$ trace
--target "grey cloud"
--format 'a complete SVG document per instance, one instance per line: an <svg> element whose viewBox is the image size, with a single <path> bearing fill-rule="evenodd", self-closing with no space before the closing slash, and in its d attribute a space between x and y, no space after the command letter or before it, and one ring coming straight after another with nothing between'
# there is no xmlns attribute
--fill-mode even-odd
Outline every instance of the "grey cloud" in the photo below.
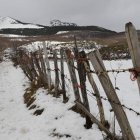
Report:
<svg viewBox="0 0 140 140"><path fill-rule="evenodd" d="M78 24L79 25L95 25L99 26L118 31L120 31L124 30L125 23L130 21L134 23L136 27L140 29L140 23L139 16L140 10L139 5L140 7L140 1L138 0L0 0L0 16L9 16L13 18L18 19L24 22L29 22L47 25L49 25L49 21L54 19L58 19L63 21L74 22Z"/></svg>

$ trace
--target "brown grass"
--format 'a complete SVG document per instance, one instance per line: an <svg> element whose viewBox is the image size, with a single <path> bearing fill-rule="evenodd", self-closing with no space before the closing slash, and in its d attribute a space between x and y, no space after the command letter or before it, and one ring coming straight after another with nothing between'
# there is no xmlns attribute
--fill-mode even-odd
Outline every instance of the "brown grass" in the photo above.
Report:
<svg viewBox="0 0 140 140"><path fill-rule="evenodd" d="M23 97L24 97L24 102L28 108L29 110L34 109L36 110L34 111L33 115L37 115L35 116L40 115L43 113L44 109L37 109L40 107L35 104L34 103L35 99L36 100L35 96L36 92L40 86L41 85L36 85L33 83L31 83L30 88L27 88L25 93Z"/></svg>

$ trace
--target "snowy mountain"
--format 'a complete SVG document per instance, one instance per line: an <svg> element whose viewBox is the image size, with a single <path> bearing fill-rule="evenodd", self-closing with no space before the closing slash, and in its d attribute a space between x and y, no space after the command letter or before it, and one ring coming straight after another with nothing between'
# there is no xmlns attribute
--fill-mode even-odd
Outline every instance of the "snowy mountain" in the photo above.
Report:
<svg viewBox="0 0 140 140"><path fill-rule="evenodd" d="M33 24L27 23L23 23L19 21L9 17L0 17L0 29L13 28L43 28L43 26Z"/></svg>
<svg viewBox="0 0 140 140"><path fill-rule="evenodd" d="M115 34L116 36L116 32L114 31L109 30L101 27L95 26L78 26L72 25L68 26L68 24L64 24L57 26L45 26L36 24L26 23L22 22L18 20L16 20L10 17L0 17L0 34L7 34L24 35L28 35L32 36L39 35L55 35L57 32L59 36L61 36L60 32L65 32L66 36L70 37L76 34L79 38L88 37L92 38L103 37L111 36Z"/></svg>

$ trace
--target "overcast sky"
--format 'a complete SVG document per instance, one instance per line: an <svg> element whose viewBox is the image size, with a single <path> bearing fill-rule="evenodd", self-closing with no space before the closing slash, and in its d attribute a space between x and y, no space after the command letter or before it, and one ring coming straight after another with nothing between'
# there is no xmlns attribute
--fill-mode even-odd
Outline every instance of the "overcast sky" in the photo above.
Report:
<svg viewBox="0 0 140 140"><path fill-rule="evenodd" d="M50 20L57 19L58 19L65 22L71 22L76 23L79 25L95 25L103 27L109 29L117 31L123 31L124 29L125 23L129 22L130 20L135 26L135 27L140 29L140 0L0 0L0 16L4 17L8 16L19 20L25 22L36 23L38 24L49 25Z"/></svg>

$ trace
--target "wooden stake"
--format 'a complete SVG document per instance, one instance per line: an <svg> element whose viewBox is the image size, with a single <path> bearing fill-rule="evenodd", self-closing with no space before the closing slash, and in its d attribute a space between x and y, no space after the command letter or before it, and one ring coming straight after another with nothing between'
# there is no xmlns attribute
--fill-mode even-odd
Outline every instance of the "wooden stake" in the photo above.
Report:
<svg viewBox="0 0 140 140"><path fill-rule="evenodd" d="M53 96L58 97L58 93L59 83L59 71L58 73L59 68L58 70L57 56L56 50L53 50L53 56L54 62L55 76L55 95Z"/></svg>
<svg viewBox="0 0 140 140"><path fill-rule="evenodd" d="M38 75L36 71L34 62L33 55L31 52L30 55L32 70L34 75L35 80L37 78L38 76Z"/></svg>
<svg viewBox="0 0 140 140"><path fill-rule="evenodd" d="M30 59L28 55L24 52L22 52L19 58L20 60L19 61L22 68L24 72L31 81L35 80L34 79L34 74L32 72L32 68L30 63Z"/></svg>
<svg viewBox="0 0 140 140"><path fill-rule="evenodd" d="M95 82L91 73L90 72L90 66L88 60L87 61L83 61L85 69L86 69L88 79L92 87L95 94L96 94L96 98L99 111L100 115L100 119L102 124L105 125L105 121L106 123L105 119L104 110L102 102L100 98L100 94L97 86ZM86 58L87 58L85 53L84 51L85 57Z"/></svg>
<svg viewBox="0 0 140 140"><path fill-rule="evenodd" d="M88 99L87 97L86 86L85 81L86 83L86 73L82 60L81 62L77 59L82 59L83 58L82 53L82 52L79 53L77 48L75 47L74 49L75 57L77 61L77 67L80 83L81 91L83 99L83 103L88 110L90 111Z"/></svg>
<svg viewBox="0 0 140 140"><path fill-rule="evenodd" d="M75 58L77 62L77 67L80 83L80 87L82 95L83 103L87 110L90 112L90 109L87 95L86 88L86 72L83 61L80 60L83 59L84 55L83 57L83 52L78 52L78 49L76 41L76 37L74 38L75 40L75 45L74 50ZM85 128L89 129L90 128L92 127L92 122L90 118L86 115L85 118L86 116L86 121Z"/></svg>
<svg viewBox="0 0 140 140"><path fill-rule="evenodd" d="M47 76L45 64L41 50L39 46L38 45L39 51L39 57L41 65L42 70L41 70L43 74L44 84L44 86L48 86Z"/></svg>
<svg viewBox="0 0 140 140"><path fill-rule="evenodd" d="M74 63L73 58L71 52L71 50L67 49L66 48L64 55L65 53L65 58L66 58L69 71L71 79L74 92L75 98L76 100L81 101L80 94L79 93L78 84L75 72Z"/></svg>
<svg viewBox="0 0 140 140"><path fill-rule="evenodd" d="M51 76L50 65L48 57L48 55L45 42L43 42L43 48L45 57L46 67L47 65L46 73L47 71L48 84L48 90L50 93L51 87L51 81L52 83Z"/></svg>
<svg viewBox="0 0 140 140"><path fill-rule="evenodd" d="M132 60L134 68L139 68L139 71L140 69L140 46L138 38L137 32L134 26L131 22L130 22L126 24L125 27L126 36L127 40L128 46ZM139 89L139 94L140 92L140 71L138 73L137 81Z"/></svg>
<svg viewBox="0 0 140 140"><path fill-rule="evenodd" d="M39 63L39 59L36 53L33 53L33 57L34 63L35 64L38 71L39 78L38 76L39 80L39 83L40 81L42 85L42 80L44 84L44 78L42 77L44 77Z"/></svg>
<svg viewBox="0 0 140 140"><path fill-rule="evenodd" d="M63 54L64 56L64 51L61 47L60 51L61 59L61 79L62 83L63 97L63 101L65 104L68 100L68 98L66 96L65 83L64 70L64 61Z"/></svg>
<svg viewBox="0 0 140 140"><path fill-rule="evenodd" d="M83 103L87 110L90 112L90 109L87 95L86 88L86 82L85 84L86 80L86 72L83 61L79 60L82 59L83 59L83 52L78 52L78 50L76 42L76 37L75 39L75 44L74 51L75 57L77 61L77 67L80 83L80 87L82 95ZM92 127L92 123L90 118L87 116L86 117L86 122L85 126L86 128L90 128Z"/></svg>
<svg viewBox="0 0 140 140"><path fill-rule="evenodd" d="M33 53L33 56L34 62L38 70L38 74L41 75L42 75L42 73L39 63L36 53Z"/></svg>
<svg viewBox="0 0 140 140"><path fill-rule="evenodd" d="M100 54L98 50L94 50L96 51L89 53L89 55L88 55L94 68L96 73L98 73L98 77L108 98L108 100L109 100L113 110L115 114L119 124L122 131L122 133L124 140L135 140L135 137L133 133L130 125L126 115L121 104L117 95L114 88L108 75L106 72L105 66L104 65ZM114 102L116 103L113 103Z"/></svg>
<svg viewBox="0 0 140 140"><path fill-rule="evenodd" d="M83 99L83 102L85 106L89 111L90 113L90 109L87 95L86 88L86 69L85 69L83 61L80 63L78 62L79 67L78 65L79 80L80 78L81 91ZM93 123L92 123L91 119L87 116L86 117L86 128L89 128L87 129L91 128ZM80 52L79 53L79 59L81 59L85 58L84 51Z"/></svg>

